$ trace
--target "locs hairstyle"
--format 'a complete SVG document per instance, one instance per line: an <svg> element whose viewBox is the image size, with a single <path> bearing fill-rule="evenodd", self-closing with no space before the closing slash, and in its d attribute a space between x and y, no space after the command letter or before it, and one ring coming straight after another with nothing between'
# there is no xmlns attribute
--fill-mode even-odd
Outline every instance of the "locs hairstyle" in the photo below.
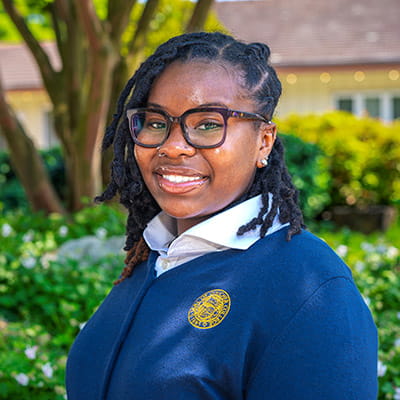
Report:
<svg viewBox="0 0 400 400"><path fill-rule="evenodd" d="M116 112L103 140L103 151L113 144L114 156L111 166L111 180L104 193L95 199L100 202L111 199L118 193L122 204L128 209L127 236L124 250L128 251L123 272L117 283L130 276L135 265L147 259L149 250L142 237L143 231L149 221L161 210L145 186L134 157L134 144L130 135L126 113L126 109L146 106L153 81L163 72L168 65L177 60L185 63L198 61L215 62L226 66L238 75L238 80L254 102L258 112L270 120L281 94L281 84L275 71L269 63L270 50L267 45L260 43L243 43L226 34L201 32L180 35L169 40L160 46L139 68L126 85L119 98ZM261 193L263 205L257 216L239 229L237 234L241 235L260 225L260 237L264 237L279 209L279 218L282 223L290 223L287 236L288 240L304 226L302 214L298 205L298 195L284 162L284 150L281 141L277 137L270 155L268 166L257 170L255 179L249 191L236 202L240 202ZM273 194L271 205L269 193Z"/></svg>

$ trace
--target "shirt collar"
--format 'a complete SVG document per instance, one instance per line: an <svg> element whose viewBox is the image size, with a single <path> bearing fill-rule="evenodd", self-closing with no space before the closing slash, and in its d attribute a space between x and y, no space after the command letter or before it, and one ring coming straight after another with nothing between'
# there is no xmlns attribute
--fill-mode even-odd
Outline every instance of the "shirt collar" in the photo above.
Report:
<svg viewBox="0 0 400 400"><path fill-rule="evenodd" d="M237 232L239 228L247 223L257 216L262 206L262 196L258 195L220 213L213 216L189 229L183 233L178 237L195 237L224 247L243 250L247 249L260 238L259 234L260 226L239 236ZM163 212L162 212L150 221L143 234L145 240L151 249L157 251L166 251L171 243L176 237L176 224L174 219ZM266 236L287 225L282 225L277 214L272 225L267 231ZM273 197L270 193L270 205Z"/></svg>

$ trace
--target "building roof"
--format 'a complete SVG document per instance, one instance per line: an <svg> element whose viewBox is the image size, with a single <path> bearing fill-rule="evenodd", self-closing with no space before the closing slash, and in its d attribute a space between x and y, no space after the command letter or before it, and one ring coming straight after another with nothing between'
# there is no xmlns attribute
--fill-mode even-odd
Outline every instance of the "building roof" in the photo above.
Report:
<svg viewBox="0 0 400 400"><path fill-rule="evenodd" d="M298 67L365 64L400 64L400 0L254 0L252 1L217 1L214 6L221 21L232 34L240 39L251 42L258 41L266 43L270 46L272 53L272 61L276 67ZM26 45L16 44L12 45L0 43L0 72L5 90L38 89L43 87L39 71ZM45 43L43 46L56 69L59 68L60 63L55 43Z"/></svg>
<svg viewBox="0 0 400 400"><path fill-rule="evenodd" d="M215 6L219 19L236 38L251 42L260 41L270 45L274 65L282 67L319 66L365 64L381 64L400 63L400 0L259 0L257 1L233 1L217 2Z"/></svg>
<svg viewBox="0 0 400 400"><path fill-rule="evenodd" d="M19 44L10 44L0 43L0 73L3 84L5 90L38 89L42 88L43 86L40 74L36 64L29 50L25 45ZM54 67L58 69L60 65L59 59L56 47L54 43L45 43L41 45L49 55L51 61Z"/></svg>

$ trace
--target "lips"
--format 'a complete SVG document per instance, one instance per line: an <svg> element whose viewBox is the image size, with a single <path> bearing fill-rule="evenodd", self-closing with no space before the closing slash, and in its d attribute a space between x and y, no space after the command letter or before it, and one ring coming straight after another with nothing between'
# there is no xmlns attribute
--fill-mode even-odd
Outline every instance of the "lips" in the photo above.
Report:
<svg viewBox="0 0 400 400"><path fill-rule="evenodd" d="M208 181L208 177L204 176L197 171L189 168L183 169L184 168L178 169L165 168L159 168L155 171L155 175L158 182L159 187L165 192L172 194L183 194L197 189L204 185Z"/></svg>

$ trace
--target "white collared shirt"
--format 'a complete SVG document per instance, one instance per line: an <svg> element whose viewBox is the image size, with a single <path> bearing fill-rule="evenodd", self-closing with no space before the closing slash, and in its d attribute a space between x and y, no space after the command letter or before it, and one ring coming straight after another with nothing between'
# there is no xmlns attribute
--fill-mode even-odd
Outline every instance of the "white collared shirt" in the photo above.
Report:
<svg viewBox="0 0 400 400"><path fill-rule="evenodd" d="M144 231L143 236L150 249L159 253L155 267L157 277L167 271L184 263L211 252L222 251L229 249L246 250L260 238L259 234L260 226L238 237L237 230L257 216L262 205L262 197L258 195L210 218L192 227L176 237L176 220L162 212L152 219ZM274 220L266 235L272 234L288 224L281 224L277 215Z"/></svg>

